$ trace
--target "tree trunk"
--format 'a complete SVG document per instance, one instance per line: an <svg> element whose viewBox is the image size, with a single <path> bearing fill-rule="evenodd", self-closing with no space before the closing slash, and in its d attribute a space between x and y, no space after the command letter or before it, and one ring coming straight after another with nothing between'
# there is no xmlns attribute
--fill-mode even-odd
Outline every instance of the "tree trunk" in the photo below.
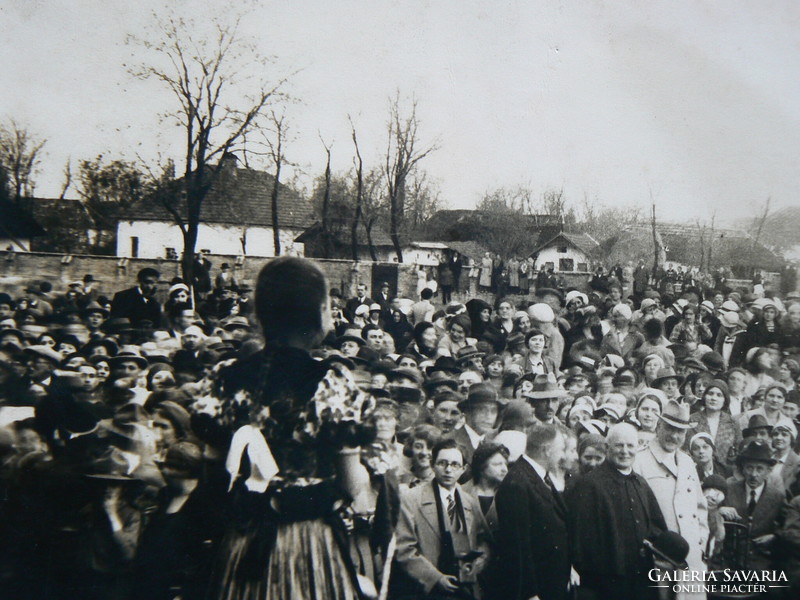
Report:
<svg viewBox="0 0 800 600"><path fill-rule="evenodd" d="M654 247L653 279L655 280L657 276L658 269L658 265L660 250L657 232L656 227L656 211L655 202L652 205L652 217L651 222Z"/></svg>
<svg viewBox="0 0 800 600"><path fill-rule="evenodd" d="M323 253L324 257L330 259L332 253L329 217L331 176L330 155L330 151L327 152L327 160L325 174L325 189L323 198L322 215L322 231Z"/></svg>
<svg viewBox="0 0 800 600"><path fill-rule="evenodd" d="M368 224L366 219L363 219L365 231L370 254L372 261L377 262L378 260L377 254L372 240L371 234L371 230L374 223L370 223ZM363 218L363 213L361 217Z"/></svg>
<svg viewBox="0 0 800 600"><path fill-rule="evenodd" d="M399 238L399 232L400 222L402 218L402 209L405 199L405 178L399 178L394 187L394 193L390 199L390 235L397 258L398 263L403 263L402 251Z"/></svg>
<svg viewBox="0 0 800 600"><path fill-rule="evenodd" d="M276 162L276 168L273 188L271 196L272 223L273 227L274 254L276 257L281 255L281 250L279 226L278 213L278 196L280 179L281 165L281 159Z"/></svg>

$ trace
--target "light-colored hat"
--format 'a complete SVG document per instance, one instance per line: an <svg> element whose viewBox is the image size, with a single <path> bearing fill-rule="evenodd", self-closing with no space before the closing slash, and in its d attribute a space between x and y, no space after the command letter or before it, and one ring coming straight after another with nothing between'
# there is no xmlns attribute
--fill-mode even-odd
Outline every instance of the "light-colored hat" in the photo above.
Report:
<svg viewBox="0 0 800 600"><path fill-rule="evenodd" d="M549 323L555 321L555 315L552 308L548 304L542 303L537 303L532 305L528 309L528 314L530 319L541 323Z"/></svg>
<svg viewBox="0 0 800 600"><path fill-rule="evenodd" d="M365 304L361 304L355 309L354 314L358 316L366 316L368 315L370 311L369 306Z"/></svg>
<svg viewBox="0 0 800 600"><path fill-rule="evenodd" d="M720 312L733 312L738 313L739 309L739 305L735 301L731 300L726 300L728 301L723 302L720 308Z"/></svg>
<svg viewBox="0 0 800 600"><path fill-rule="evenodd" d="M739 324L740 320L739 316L737 312L721 312L720 320L723 326L730 328L735 326Z"/></svg>
<svg viewBox="0 0 800 600"><path fill-rule="evenodd" d="M679 429L688 429L692 427L692 425L689 420L690 416L690 409L688 405L679 403L674 400L670 400L666 405L659 418L668 424Z"/></svg>
<svg viewBox="0 0 800 600"><path fill-rule="evenodd" d="M795 425L791 420L786 417L780 417L773 427L772 432L780 428L788 431L791 435L793 440L796 440L798 435L797 429Z"/></svg>
<svg viewBox="0 0 800 600"><path fill-rule="evenodd" d="M632 312L630 307L627 304L621 303L614 306L612 310L612 315L620 316L628 320L632 319Z"/></svg>

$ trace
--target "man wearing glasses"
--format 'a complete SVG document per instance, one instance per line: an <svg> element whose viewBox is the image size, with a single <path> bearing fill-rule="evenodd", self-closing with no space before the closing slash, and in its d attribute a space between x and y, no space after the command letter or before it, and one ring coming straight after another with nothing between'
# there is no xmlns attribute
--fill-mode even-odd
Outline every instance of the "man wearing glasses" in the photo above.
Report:
<svg viewBox="0 0 800 600"><path fill-rule="evenodd" d="M434 479L431 483L412 488L402 497L401 510L396 532L397 540L396 558L401 576L392 596L422 597L431 600L445 598L479 598L476 577L486 564L488 557L489 530L477 499L462 491L458 481L464 470L464 454L453 439L445 439L435 445L432 451Z"/></svg>

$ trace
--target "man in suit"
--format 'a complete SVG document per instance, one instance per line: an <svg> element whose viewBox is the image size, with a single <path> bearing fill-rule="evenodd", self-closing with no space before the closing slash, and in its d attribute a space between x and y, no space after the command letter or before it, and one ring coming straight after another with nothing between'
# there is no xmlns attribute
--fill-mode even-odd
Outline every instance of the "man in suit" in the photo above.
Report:
<svg viewBox="0 0 800 600"><path fill-rule="evenodd" d="M689 406L670 400L665 407L656 428L656 435L649 445L637 455L633 469L645 479L654 493L669 530L680 534L689 544L688 564L692 572L702 573L707 569L702 557L708 538L708 512L705 498L693 459L680 450L684 442L687 430L691 427ZM678 592L676 598L705 598L705 593Z"/></svg>
<svg viewBox="0 0 800 600"><path fill-rule="evenodd" d="M769 443L759 440L748 442L737 458L736 462L744 479L728 478L728 493L719 510L723 519L750 522L749 535L750 539L747 568L757 570L770 569L772 564L770 552L774 542L776 527L776 520L786 499L785 492L768 477L775 463Z"/></svg>
<svg viewBox="0 0 800 600"><path fill-rule="evenodd" d="M358 283L356 291L356 297L347 300L345 307L345 314L348 320L352 323L354 318L356 309L361 305L366 305L368 306L373 303L373 300L367 296L367 286L363 283Z"/></svg>
<svg viewBox="0 0 800 600"><path fill-rule="evenodd" d="M479 444L492 435L498 417L500 406L496 391L492 385L487 383L473 384L469 389L467 398L459 403L458 407L464 414L464 425L454 431L453 438L462 448L465 453L465 460L467 464L471 463L472 455ZM466 481L470 477L466 477L462 482Z"/></svg>
<svg viewBox="0 0 800 600"><path fill-rule="evenodd" d="M155 269L147 267L140 270L137 276L138 285L134 287L116 293L112 301L110 318L128 318L134 326L144 321L148 321L157 327L161 320L161 306L155 297L160 273Z"/></svg>
<svg viewBox="0 0 800 600"><path fill-rule="evenodd" d="M569 587L578 583L577 573L571 568L565 505L550 477L550 472L555 470L566 453L566 437L556 425L537 424L528 430L526 451L510 468L495 497L499 525L497 536L499 552L498 569L503 588L495 597L511 600L526 600L534 598L545 600L564 600L567 596Z"/></svg>
<svg viewBox="0 0 800 600"><path fill-rule="evenodd" d="M477 499L462 490L457 481L464 469L464 456L453 439L443 439L432 448L433 481L414 487L401 497L400 515L396 530L396 561L399 575L393 582L394 587L403 578L411 587L412 598L414 587L423 594L415 597L430 599L478 597L476 576L487 563L490 536L489 529Z"/></svg>
<svg viewBox="0 0 800 600"><path fill-rule="evenodd" d="M390 314L391 299L390 290L390 286L388 282L385 281L381 283L380 290L377 296L373 301L381 306L381 318L385 320L389 318Z"/></svg>

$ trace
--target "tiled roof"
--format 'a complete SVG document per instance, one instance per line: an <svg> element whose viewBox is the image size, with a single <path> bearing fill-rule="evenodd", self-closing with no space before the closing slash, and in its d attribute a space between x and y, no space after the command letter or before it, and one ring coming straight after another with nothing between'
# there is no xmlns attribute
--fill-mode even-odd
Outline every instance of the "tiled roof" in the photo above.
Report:
<svg viewBox="0 0 800 600"><path fill-rule="evenodd" d="M201 221L205 223L244 224L255 226L272 227L271 195L275 176L269 173L248 168L225 167L203 201L201 212ZM314 212L311 203L305 198L284 184L280 184L278 198L278 221L280 227L295 229L305 229L314 222ZM119 218L126 220L144 220L171 221L172 217L163 206L149 203L142 203L126 210Z"/></svg>
<svg viewBox="0 0 800 600"><path fill-rule="evenodd" d="M557 239L562 238L587 255L592 255L599 246L598 242L588 234L584 233L561 232L542 243L536 250L537 252L544 248L552 245Z"/></svg>

